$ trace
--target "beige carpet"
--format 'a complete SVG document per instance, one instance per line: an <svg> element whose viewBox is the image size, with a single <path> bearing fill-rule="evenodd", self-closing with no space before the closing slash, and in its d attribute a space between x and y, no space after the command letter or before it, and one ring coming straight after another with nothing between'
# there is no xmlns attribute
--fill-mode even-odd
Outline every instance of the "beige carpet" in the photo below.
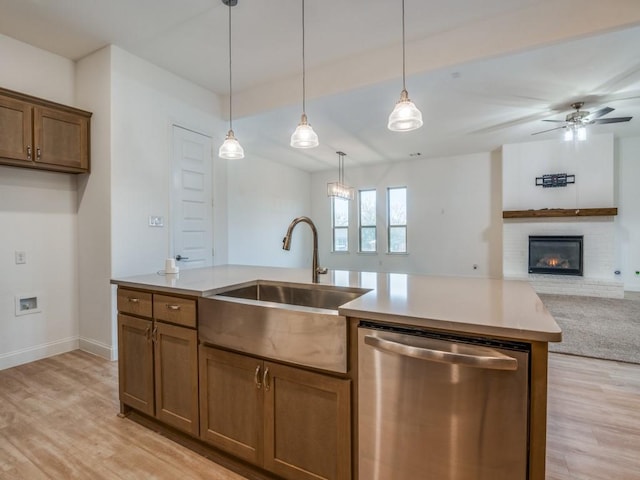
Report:
<svg viewBox="0 0 640 480"><path fill-rule="evenodd" d="M538 294L563 331L563 343L549 343L549 351L603 359L620 361L640 364L640 292L625 292L625 299L617 299L547 294Z"/></svg>

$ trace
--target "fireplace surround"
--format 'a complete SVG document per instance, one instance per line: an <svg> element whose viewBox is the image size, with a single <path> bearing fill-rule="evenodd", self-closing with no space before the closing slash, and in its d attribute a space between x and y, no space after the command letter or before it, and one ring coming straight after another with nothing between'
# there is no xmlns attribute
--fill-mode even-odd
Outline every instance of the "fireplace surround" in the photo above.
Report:
<svg viewBox="0 0 640 480"><path fill-rule="evenodd" d="M536 274L568 275L583 276L583 236L529 236L529 249L528 272Z"/></svg>

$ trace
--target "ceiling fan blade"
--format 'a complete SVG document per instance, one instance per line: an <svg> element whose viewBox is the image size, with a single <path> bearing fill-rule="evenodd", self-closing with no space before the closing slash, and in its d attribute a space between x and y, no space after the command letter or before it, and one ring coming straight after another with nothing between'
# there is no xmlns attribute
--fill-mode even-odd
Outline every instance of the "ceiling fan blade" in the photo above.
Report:
<svg viewBox="0 0 640 480"><path fill-rule="evenodd" d="M594 112L589 115L589 119L596 119L608 114L609 113L615 110L613 109L615 108L608 107L604 107Z"/></svg>
<svg viewBox="0 0 640 480"><path fill-rule="evenodd" d="M553 113L549 111L543 111L522 117L486 127L470 132L468 133L474 134L478 134L495 132L503 129L520 125L526 123L534 121L539 120L543 117Z"/></svg>
<svg viewBox="0 0 640 480"><path fill-rule="evenodd" d="M604 124L615 123L626 122L630 121L633 117L615 117L617 118L613 118L597 119L592 121L589 123L598 124Z"/></svg>
<svg viewBox="0 0 640 480"><path fill-rule="evenodd" d="M560 126L562 127L558 127L546 130L533 133L532 135L536 135L549 132L552 131L564 128L566 128L566 126Z"/></svg>
<svg viewBox="0 0 640 480"><path fill-rule="evenodd" d="M559 120L543 119L545 120L541 120L547 122L564 123L567 121L563 120Z"/></svg>

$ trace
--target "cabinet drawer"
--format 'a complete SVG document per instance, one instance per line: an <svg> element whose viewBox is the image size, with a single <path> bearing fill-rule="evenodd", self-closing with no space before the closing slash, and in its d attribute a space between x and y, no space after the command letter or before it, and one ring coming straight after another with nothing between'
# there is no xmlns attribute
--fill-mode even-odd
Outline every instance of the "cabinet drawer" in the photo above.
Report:
<svg viewBox="0 0 640 480"><path fill-rule="evenodd" d="M154 294L153 305L155 319L194 328L196 327L196 301L192 299L188 299L177 297Z"/></svg>
<svg viewBox="0 0 640 480"><path fill-rule="evenodd" d="M117 307L119 312L152 318L152 294L128 289L118 288L117 295Z"/></svg>

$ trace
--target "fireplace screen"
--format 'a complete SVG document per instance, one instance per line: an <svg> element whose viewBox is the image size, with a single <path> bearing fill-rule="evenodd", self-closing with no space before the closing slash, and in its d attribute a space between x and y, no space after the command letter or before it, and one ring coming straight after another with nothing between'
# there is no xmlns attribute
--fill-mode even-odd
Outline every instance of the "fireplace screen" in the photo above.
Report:
<svg viewBox="0 0 640 480"><path fill-rule="evenodd" d="M529 236L529 273L536 273L566 275L583 275L583 236Z"/></svg>

